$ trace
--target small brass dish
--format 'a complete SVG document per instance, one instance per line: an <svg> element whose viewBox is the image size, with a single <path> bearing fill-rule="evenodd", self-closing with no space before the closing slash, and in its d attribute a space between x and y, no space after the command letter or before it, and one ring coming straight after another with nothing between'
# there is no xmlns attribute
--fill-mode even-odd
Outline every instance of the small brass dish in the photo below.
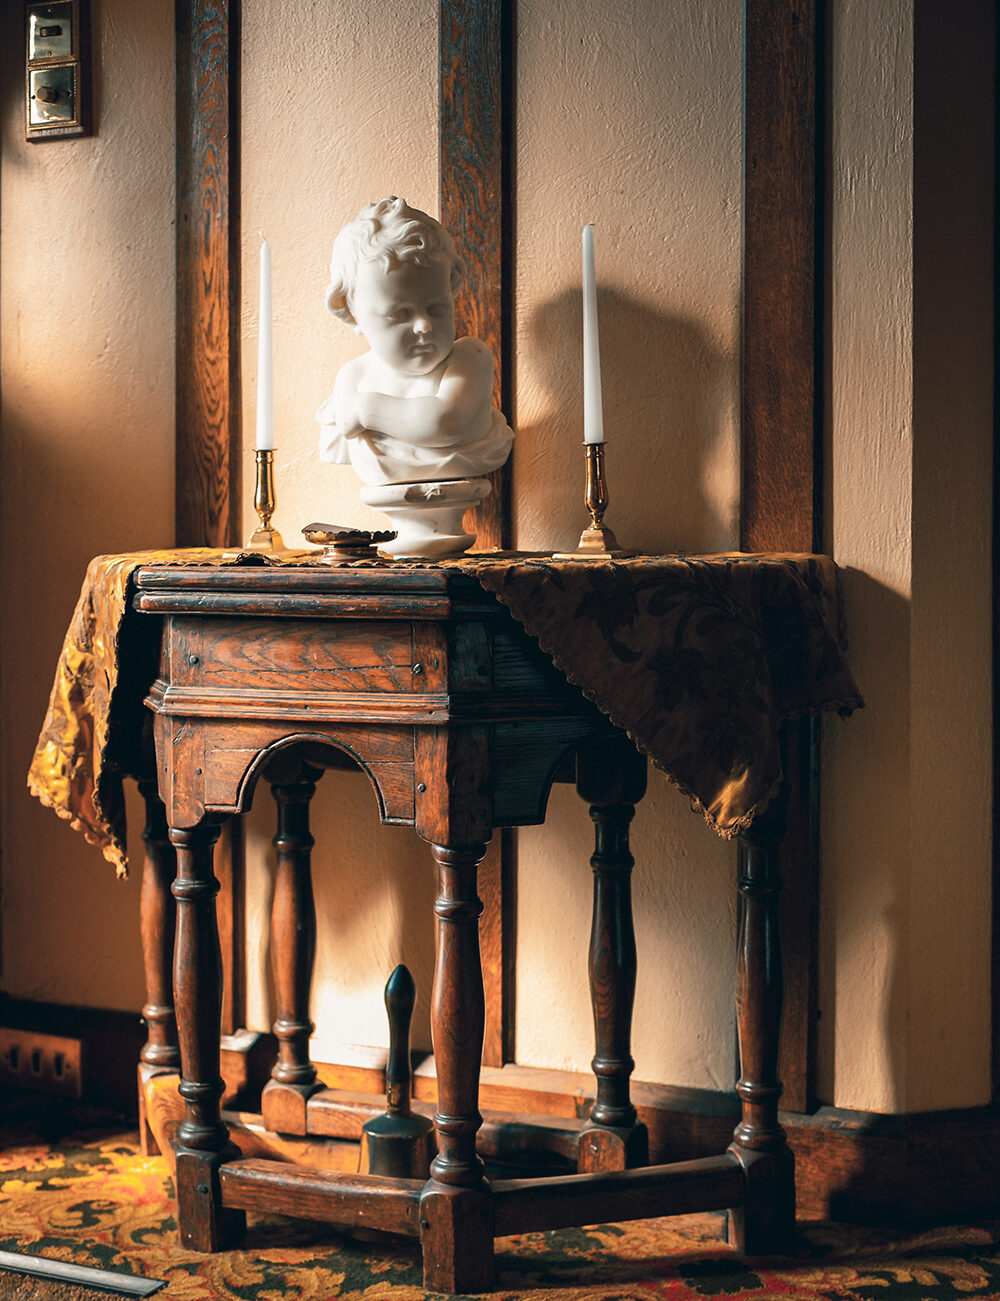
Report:
<svg viewBox="0 0 1000 1301"><path fill-rule="evenodd" d="M378 546L396 537L395 531L384 531L370 532L346 526L315 522L303 527L302 532L306 540L323 548L322 562L333 563L339 561L359 560L373 557Z"/></svg>

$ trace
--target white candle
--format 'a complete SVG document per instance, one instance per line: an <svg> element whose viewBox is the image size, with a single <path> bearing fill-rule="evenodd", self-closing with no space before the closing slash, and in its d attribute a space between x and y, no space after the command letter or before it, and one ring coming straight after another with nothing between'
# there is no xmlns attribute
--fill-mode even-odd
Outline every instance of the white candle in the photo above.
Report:
<svg viewBox="0 0 1000 1301"><path fill-rule="evenodd" d="M583 229L582 240L583 262L583 341L584 383L584 439L587 444L603 443L605 439L603 423L602 394L597 309L596 282L594 255L593 228L589 223Z"/></svg>
<svg viewBox="0 0 1000 1301"><path fill-rule="evenodd" d="M267 241L261 235L259 307L256 443L257 450L272 450L274 446L274 424L271 271L270 249Z"/></svg>

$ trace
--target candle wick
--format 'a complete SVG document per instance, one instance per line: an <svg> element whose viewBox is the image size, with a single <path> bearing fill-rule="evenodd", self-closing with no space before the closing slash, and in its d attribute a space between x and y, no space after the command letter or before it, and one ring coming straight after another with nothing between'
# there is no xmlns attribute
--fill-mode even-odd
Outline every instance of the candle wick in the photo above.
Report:
<svg viewBox="0 0 1000 1301"><path fill-rule="evenodd" d="M266 242L266 238L263 233L262 231L258 231L259 235L262 241Z"/></svg>

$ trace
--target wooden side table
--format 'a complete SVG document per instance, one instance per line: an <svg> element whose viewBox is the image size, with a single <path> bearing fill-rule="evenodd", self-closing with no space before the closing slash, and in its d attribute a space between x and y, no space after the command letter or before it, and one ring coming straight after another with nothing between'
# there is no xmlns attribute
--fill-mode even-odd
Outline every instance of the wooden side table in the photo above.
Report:
<svg viewBox="0 0 1000 1301"><path fill-rule="evenodd" d="M781 992L773 845L779 830L776 813L741 838L738 1009L742 1117L726 1154L657 1167L645 1165L645 1134L629 1098L631 1016L636 966L630 895L629 822L645 787L645 762L625 736L559 672L499 603L459 568L217 568L173 566L139 570L135 609L164 616L160 672L146 703L154 710L158 793L165 805L166 825L149 833L153 866L144 883L150 1036L144 1060L165 1066L173 1062L171 995L157 938L177 902L173 983L185 1116L176 1136L178 1217L183 1244L209 1252L239 1240L247 1210L268 1209L412 1235L422 1243L425 1287L445 1292L480 1292L492 1283L494 1235L728 1207L733 1245L752 1254L787 1248L794 1231L794 1164L778 1119L777 1055ZM271 782L278 804L278 864L272 924L279 1052L262 1106L269 1127L295 1129L319 1086L309 1056L309 988L315 930L310 881L309 802L321 771L346 757L371 778L383 822L410 825L430 844L439 879L432 1031L438 1080L437 1151L428 1181L332 1173L239 1156L220 1114L219 1028L221 997L212 849L226 817L249 808L259 778ZM476 872L494 828L542 822L552 777L569 763L595 823L594 912L589 967L596 1029L596 1100L580 1148L577 1175L489 1181L476 1148L484 1011Z"/></svg>

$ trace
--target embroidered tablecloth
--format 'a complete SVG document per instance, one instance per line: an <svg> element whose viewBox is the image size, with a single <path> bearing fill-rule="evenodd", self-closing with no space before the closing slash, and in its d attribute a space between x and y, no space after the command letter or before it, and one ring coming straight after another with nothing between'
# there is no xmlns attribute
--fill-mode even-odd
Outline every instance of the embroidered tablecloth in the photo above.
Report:
<svg viewBox="0 0 1000 1301"><path fill-rule="evenodd" d="M836 567L828 557L813 555L747 555L639 557L611 563L556 561L546 556L499 552L438 563L463 568L497 596L572 682L634 740L723 837L732 837L764 809L781 784L780 723L804 714L831 711L847 714L864 704L845 657ZM48 709L27 781L30 791L97 845L122 875L126 872L123 777L152 771L143 748L144 697L155 676L161 621L131 609L131 578L138 567L159 564L224 564L222 551L185 550L98 557L90 565L61 653ZM315 564L310 556L276 563Z"/></svg>

